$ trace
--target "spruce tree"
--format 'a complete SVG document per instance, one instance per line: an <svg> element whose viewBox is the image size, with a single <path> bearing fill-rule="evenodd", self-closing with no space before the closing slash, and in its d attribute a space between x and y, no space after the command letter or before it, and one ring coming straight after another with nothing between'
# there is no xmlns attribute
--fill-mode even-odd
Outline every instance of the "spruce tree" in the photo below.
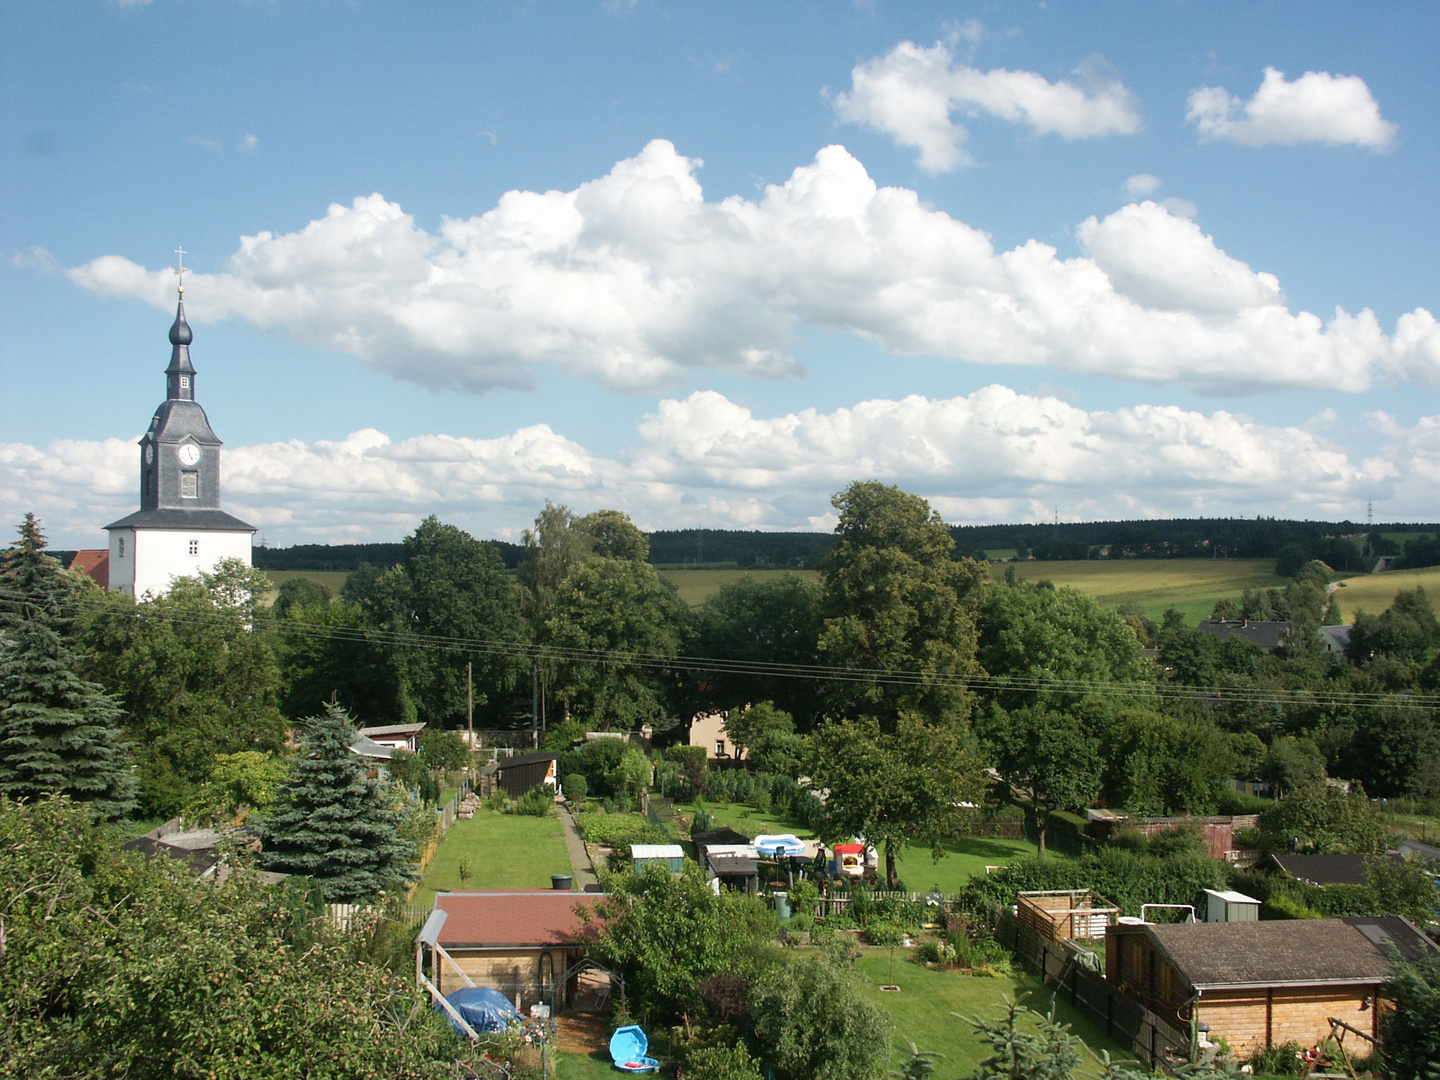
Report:
<svg viewBox="0 0 1440 1080"><path fill-rule="evenodd" d="M35 799L49 795L65 795L91 804L98 815L117 819L133 807L133 784L120 735L121 708L102 687L77 675L78 660L68 641L75 628L74 585L57 562L43 553L47 543L33 514L28 514L19 528L20 538L0 558L0 794L14 799Z"/></svg>
<svg viewBox="0 0 1440 1080"><path fill-rule="evenodd" d="M323 714L307 720L300 755L267 820L259 826L263 849L258 860L264 869L311 876L328 903L365 901L408 880L413 874L413 847L398 835L402 812L388 805L381 781L367 779L364 763L349 748L356 738L353 722L344 708L328 703Z"/></svg>

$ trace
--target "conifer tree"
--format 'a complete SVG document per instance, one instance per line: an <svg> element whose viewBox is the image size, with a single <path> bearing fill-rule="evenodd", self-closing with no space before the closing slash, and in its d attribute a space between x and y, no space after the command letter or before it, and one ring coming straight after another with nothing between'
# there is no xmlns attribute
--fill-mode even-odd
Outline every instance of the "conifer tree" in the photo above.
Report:
<svg viewBox="0 0 1440 1080"><path fill-rule="evenodd" d="M328 703L323 714L307 720L301 752L286 784L282 787L271 816L259 827L263 848L258 860L264 869L311 876L328 902L343 903L369 899L408 880L413 874L413 849L398 833L403 813L387 804L382 782L367 778L364 763L349 749L356 737L353 722L344 708Z"/></svg>
<svg viewBox="0 0 1440 1080"><path fill-rule="evenodd" d="M57 561L43 553L47 543L33 514L28 514L19 528L20 537L0 558L0 794L15 799L35 799L48 795L65 795L91 804L100 817L118 818L133 807L133 785L120 734L121 708L102 687L77 675L78 660L68 641L75 625L73 585Z"/></svg>

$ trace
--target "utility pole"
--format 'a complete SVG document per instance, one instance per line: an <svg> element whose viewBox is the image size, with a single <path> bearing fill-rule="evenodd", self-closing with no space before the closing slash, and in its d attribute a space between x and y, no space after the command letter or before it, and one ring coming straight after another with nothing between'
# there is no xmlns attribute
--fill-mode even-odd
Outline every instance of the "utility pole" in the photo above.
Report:
<svg viewBox="0 0 1440 1080"><path fill-rule="evenodd" d="M473 662L467 660L467 730L469 746L472 754L475 748L473 730Z"/></svg>
<svg viewBox="0 0 1440 1080"><path fill-rule="evenodd" d="M538 661L532 659L532 740L535 749L539 749L539 696Z"/></svg>

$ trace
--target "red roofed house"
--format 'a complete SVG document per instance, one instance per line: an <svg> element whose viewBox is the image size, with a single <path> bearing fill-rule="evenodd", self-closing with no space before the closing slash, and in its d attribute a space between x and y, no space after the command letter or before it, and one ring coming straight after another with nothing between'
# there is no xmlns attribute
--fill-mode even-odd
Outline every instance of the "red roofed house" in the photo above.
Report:
<svg viewBox="0 0 1440 1080"><path fill-rule="evenodd" d="M602 894L553 891L450 892L436 895L432 923L445 915L432 940L440 947L432 957L431 980L446 994L467 984L455 968L462 969L475 985L495 987L513 1001L519 996L521 1008L550 999L549 988L558 987L556 1009L564 1009L574 997L576 977L567 973L586 951L585 925L576 909L593 906Z"/></svg>
<svg viewBox="0 0 1440 1080"><path fill-rule="evenodd" d="M87 575L102 588L109 589L109 549L82 549L76 553L68 568Z"/></svg>

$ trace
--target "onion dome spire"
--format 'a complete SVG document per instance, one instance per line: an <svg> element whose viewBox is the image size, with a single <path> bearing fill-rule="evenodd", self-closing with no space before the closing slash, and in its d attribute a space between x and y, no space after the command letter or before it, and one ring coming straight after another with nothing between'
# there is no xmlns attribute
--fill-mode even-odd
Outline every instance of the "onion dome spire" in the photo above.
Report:
<svg viewBox="0 0 1440 1080"><path fill-rule="evenodd" d="M189 346L193 339L193 333L185 317L183 301L183 275L185 271L183 264L183 247L177 249L178 262L174 272L180 280L177 286L177 314L167 336L173 347L170 362L166 370L167 382L167 400L194 400L194 382L195 372L189 356Z"/></svg>

